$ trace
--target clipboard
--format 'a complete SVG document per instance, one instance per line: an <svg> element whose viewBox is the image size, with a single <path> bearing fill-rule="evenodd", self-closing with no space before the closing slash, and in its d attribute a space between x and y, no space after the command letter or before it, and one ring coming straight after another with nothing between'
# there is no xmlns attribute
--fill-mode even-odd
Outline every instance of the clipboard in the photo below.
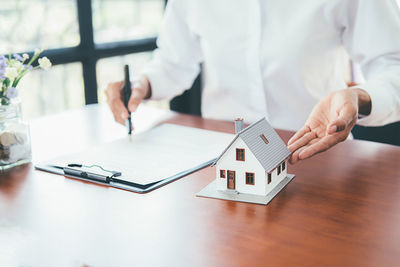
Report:
<svg viewBox="0 0 400 267"><path fill-rule="evenodd" d="M217 159L215 158L211 160L193 168L183 171L169 177L153 183L145 184L141 184L135 183L117 178L112 181L108 182L102 182L98 180L93 179L71 174L65 174L63 170L50 165L35 165L35 169L59 175L62 175L66 177L85 181L102 185L104 185L133 192L138 193L147 193L158 188L177 180L206 167L210 166Z"/></svg>
<svg viewBox="0 0 400 267"><path fill-rule="evenodd" d="M99 145L88 150L72 155L67 155L35 165L35 169L71 178L122 189L137 193L147 193L206 167L210 166L224 148L232 139L233 135L224 133L188 127L170 124L163 124L144 132L132 136L132 141L125 138Z"/></svg>

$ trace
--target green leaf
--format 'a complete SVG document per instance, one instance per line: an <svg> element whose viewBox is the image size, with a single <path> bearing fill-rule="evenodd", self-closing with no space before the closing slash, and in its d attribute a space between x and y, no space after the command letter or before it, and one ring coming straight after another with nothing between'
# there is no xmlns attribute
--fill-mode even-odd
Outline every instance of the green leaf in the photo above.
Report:
<svg viewBox="0 0 400 267"><path fill-rule="evenodd" d="M10 102L8 98L6 97L2 97L1 100L1 104L4 105L8 105Z"/></svg>
<svg viewBox="0 0 400 267"><path fill-rule="evenodd" d="M10 84L10 81L7 77L3 82L3 83L5 86L5 88L8 88Z"/></svg>

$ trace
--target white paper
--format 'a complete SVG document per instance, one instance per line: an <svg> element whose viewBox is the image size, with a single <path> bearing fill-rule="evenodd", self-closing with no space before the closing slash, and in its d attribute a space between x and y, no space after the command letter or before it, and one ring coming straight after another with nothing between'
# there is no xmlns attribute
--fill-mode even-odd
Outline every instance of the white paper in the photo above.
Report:
<svg viewBox="0 0 400 267"><path fill-rule="evenodd" d="M97 164L108 170L117 171L122 172L122 176L117 178L140 184L146 184L158 181L198 166L219 156L235 135L205 130L169 124L164 124L131 137L130 141L128 137L94 147L82 153L66 156L50 161L52 165L59 165L64 166L70 163L77 163L87 165Z"/></svg>

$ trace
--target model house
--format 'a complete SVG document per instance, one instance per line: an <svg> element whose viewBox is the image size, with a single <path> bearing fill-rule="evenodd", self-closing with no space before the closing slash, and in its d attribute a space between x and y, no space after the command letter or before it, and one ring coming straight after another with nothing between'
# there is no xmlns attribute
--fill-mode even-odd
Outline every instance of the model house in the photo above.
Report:
<svg viewBox="0 0 400 267"><path fill-rule="evenodd" d="M235 128L236 136L216 160L213 165L216 167L216 189L220 191L259 195L265 196L281 183L287 176L287 162L290 152L282 140L268 122L264 118L256 122L245 128L243 119L235 119Z"/></svg>

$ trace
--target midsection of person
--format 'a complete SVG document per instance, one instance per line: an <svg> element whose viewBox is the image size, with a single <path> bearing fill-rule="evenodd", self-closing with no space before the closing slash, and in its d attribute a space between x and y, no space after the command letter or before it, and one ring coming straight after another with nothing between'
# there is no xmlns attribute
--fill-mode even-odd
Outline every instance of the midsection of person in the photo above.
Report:
<svg viewBox="0 0 400 267"><path fill-rule="evenodd" d="M341 44L341 25L337 22L342 1L329 0L323 1L319 0L299 1L281 0L239 1L231 2L227 0L214 1L208 0L192 1L187 19L189 28L199 38L204 64L204 80L202 113L204 117L229 120L235 117L240 116L251 122L263 116L267 117L274 127L283 129L296 130L302 127L314 105L329 92L346 88L345 73L348 63L348 58Z"/></svg>

